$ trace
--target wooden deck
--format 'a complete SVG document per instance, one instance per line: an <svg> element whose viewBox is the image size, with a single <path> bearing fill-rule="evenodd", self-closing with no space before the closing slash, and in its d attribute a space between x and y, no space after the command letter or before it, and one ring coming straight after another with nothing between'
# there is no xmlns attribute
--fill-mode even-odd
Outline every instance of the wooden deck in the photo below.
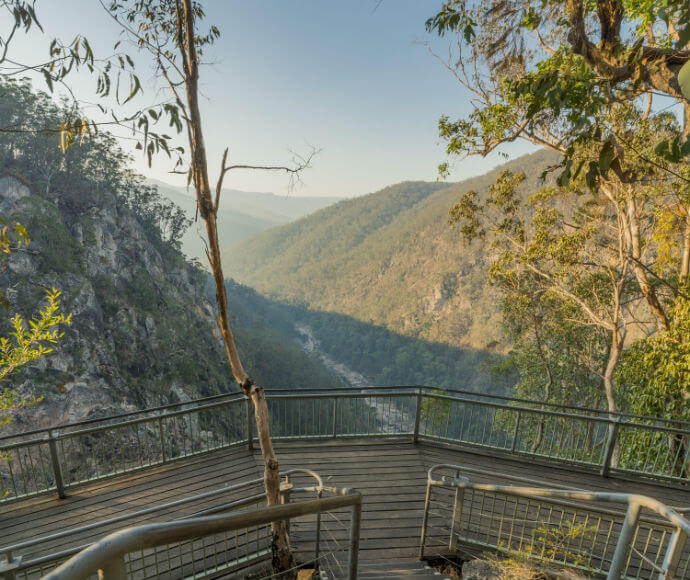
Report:
<svg viewBox="0 0 690 580"><path fill-rule="evenodd" d="M502 474L533 478L536 484L566 485L593 491L616 491L649 495L673 506L690 507L690 490L637 481L600 477L594 473L574 468L541 465L534 462L425 444L414 445L404 441L368 441L280 443L276 447L281 469L308 468L318 472L327 484L339 487L355 487L364 495L360 558L364 567L382 561L402 562L414 560L417 553L423 509L427 468L438 463L449 463L491 471L493 475L472 477L476 481L502 482ZM1 546L6 546L193 495L261 477L262 463L260 454L240 447L220 451L158 467L81 486L70 491L67 499L62 500L50 495L9 503L0 508ZM347 514L324 515L322 537L325 551L347 541ZM246 489L187 506L172 508L154 518L144 517L142 521L162 521L246 496ZM69 539L60 539L41 546L42 553L89 543L111 531L126 526L121 523L83 532ZM303 523L295 522L292 533L293 541L307 555L313 546L313 528ZM22 553L26 559L38 553L29 549ZM262 487L258 484L251 488L258 493Z"/></svg>

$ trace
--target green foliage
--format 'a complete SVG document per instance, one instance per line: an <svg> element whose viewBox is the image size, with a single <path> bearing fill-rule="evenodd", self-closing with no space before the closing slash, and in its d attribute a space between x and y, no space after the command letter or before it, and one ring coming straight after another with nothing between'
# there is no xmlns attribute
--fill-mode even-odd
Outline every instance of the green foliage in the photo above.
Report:
<svg viewBox="0 0 690 580"><path fill-rule="evenodd" d="M0 176L11 176L31 186L35 193L44 192L46 196L35 195L23 203L29 203L25 225L32 231L35 241L41 243L47 269L61 272L72 271L81 260L82 249L74 245L72 235L59 220L52 228L51 223L63 209L79 210L86 214L106 201L109 193L114 193L122 204L132 210L137 215L149 238L159 251L165 252L168 248L179 249L182 236L191 223L182 210L159 193L156 187L146 185L143 177L136 174L129 168L131 159L119 148L115 139L107 133L100 133L61 154L59 147L61 137L51 130L37 131L35 127L51 127L67 116L74 114L74 110L65 106L58 106L44 93L34 92L28 83L0 78L0 126L13 128L12 132L0 132ZM66 253L63 257L53 254L55 247ZM85 220L94 221L85 215Z"/></svg>
<svg viewBox="0 0 690 580"><path fill-rule="evenodd" d="M520 139L553 147L565 153L564 164L572 157L574 143L587 139L596 130L606 131L599 121L614 103L639 104L641 93L656 92L681 100L687 67L681 68L690 57L688 47L690 8L681 0L662 2L622 2L613 9L605 1L560 3L552 2L533 3L525 0L509 3L501 1L451 0L443 4L440 11L426 21L427 30L442 36L452 34L458 38L457 60L449 62L460 84L473 93L472 110L466 117L456 120L442 115L439 125L440 136L446 141L449 156L478 154L485 155L505 143ZM604 139L601 144L602 163L597 163L596 172L607 173L606 165L619 157L619 148L607 149ZM675 136L666 136L655 142L670 143ZM595 36L600 25L601 39Z"/></svg>
<svg viewBox="0 0 690 580"><path fill-rule="evenodd" d="M690 421L690 375L688 371L690 363L690 300L683 298L678 300L673 309L673 320L670 330L661 332L651 337L637 341L626 351L616 377L625 398L628 407L632 413L649 416L663 416L684 421Z"/></svg>
<svg viewBox="0 0 690 580"><path fill-rule="evenodd" d="M60 292L54 288L46 291L46 303L36 316L27 321L18 313L11 320L13 331L8 337L0 337L0 382L4 381L21 367L25 366L45 356L53 351L53 346L63 334L58 327L71 324L71 314L65 316L60 310ZM33 396L26 397L20 396L14 389L6 388L0 392L0 426L10 421L10 417L4 414L13 409L36 404L41 399Z"/></svg>
<svg viewBox="0 0 690 580"><path fill-rule="evenodd" d="M597 527L593 525L588 526L586 521L576 521L572 519L567 519L558 525L540 524L533 530L530 538L516 550L510 546L498 545L500 551L509 553L511 557L507 558L494 554L486 554L486 557L500 573L501 580L535 580L544 576L545 560L549 568L560 567L574 567L580 569L591 569L590 556L583 548L596 540Z"/></svg>

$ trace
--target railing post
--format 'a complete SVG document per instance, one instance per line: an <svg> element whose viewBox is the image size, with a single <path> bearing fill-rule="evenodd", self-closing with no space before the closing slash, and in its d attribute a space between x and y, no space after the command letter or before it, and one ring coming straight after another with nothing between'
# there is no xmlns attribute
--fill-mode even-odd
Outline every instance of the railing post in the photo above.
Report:
<svg viewBox="0 0 690 580"><path fill-rule="evenodd" d="M0 560L0 577L6 580L16 580L16 571L19 566L21 562L22 557L20 555L17 559L13 559L12 552L9 551L5 553L6 560Z"/></svg>
<svg viewBox="0 0 690 580"><path fill-rule="evenodd" d="M293 489L293 485L291 484L289 475L285 475L285 481L281 483L280 489L281 497L281 504L289 504L290 500L291 490ZM290 530L290 524L291 520L289 518L285 520L286 530L289 536Z"/></svg>
<svg viewBox="0 0 690 580"><path fill-rule="evenodd" d="M127 580L127 574L125 562L123 556L115 556L105 563L103 567L99 569L98 574L99 580Z"/></svg>
<svg viewBox="0 0 690 580"><path fill-rule="evenodd" d="M420 532L420 537L419 560L423 559L424 553L426 534L428 522L430 503L431 486L430 482L427 482L427 486L425 498L424 510L421 533Z"/></svg>
<svg viewBox="0 0 690 580"><path fill-rule="evenodd" d="M338 407L338 397L336 396L334 397L333 414L333 438L336 439L337 437L337 421L338 415L337 417Z"/></svg>
<svg viewBox="0 0 690 580"><path fill-rule="evenodd" d="M420 422L421 418L422 402L422 392L421 388L417 390L416 403L416 407L414 428L413 437L413 443L418 444Z"/></svg>
<svg viewBox="0 0 690 580"><path fill-rule="evenodd" d="M608 575L606 580L621 580L623 572L635 533L641 511L641 507L639 503L635 502L629 504L612 560Z"/></svg>
<svg viewBox="0 0 690 580"><path fill-rule="evenodd" d="M63 478L57 450L56 438L52 430L48 430L48 443L50 452L51 462L55 479L56 488L59 498L63 499L66 497Z"/></svg>
<svg viewBox="0 0 690 580"><path fill-rule="evenodd" d="M464 493L465 491L463 487L457 487L456 489L454 503L452 521L450 531L449 551L454 551L457 547L457 537L461 523L462 510L464 498ZM459 472L456 472L456 481L460 480Z"/></svg>
<svg viewBox="0 0 690 580"><path fill-rule="evenodd" d="M318 572L319 568L320 546L321 524L321 510L316 515L316 535L315 539L314 562L314 570ZM317 493L317 498L321 499L322 495L322 491L320 488Z"/></svg>
<svg viewBox="0 0 690 580"><path fill-rule="evenodd" d="M609 425L607 441L601 468L599 473L603 477L608 477L612 458L616 443L619 426L621 421L619 416L615 421L611 421Z"/></svg>
<svg viewBox="0 0 690 580"><path fill-rule="evenodd" d="M518 438L519 434L519 430L521 419L521 410L518 408L516 422L513 434L513 437L511 447L511 452L515 452Z"/></svg>
<svg viewBox="0 0 690 580"><path fill-rule="evenodd" d="M253 426L252 417L253 419L252 410L252 405L251 401L248 397L246 400L246 436L247 440L248 450L252 451L254 446L253 445Z"/></svg>
<svg viewBox="0 0 690 580"><path fill-rule="evenodd" d="M658 580L674 580L681 557L684 551L685 544L687 539L687 534L679 528L675 529L669 541L662 566L662 570L658 576Z"/></svg>
<svg viewBox="0 0 690 580"><path fill-rule="evenodd" d="M357 580L358 564L358 557L360 537L361 513L362 507L361 500L352 506L350 527L349 550L348 573L348 580Z"/></svg>
<svg viewBox="0 0 690 580"><path fill-rule="evenodd" d="M168 457L167 459L166 447L165 443L163 422L162 417L159 416L157 421L158 425L161 453L162 463L167 463Z"/></svg>

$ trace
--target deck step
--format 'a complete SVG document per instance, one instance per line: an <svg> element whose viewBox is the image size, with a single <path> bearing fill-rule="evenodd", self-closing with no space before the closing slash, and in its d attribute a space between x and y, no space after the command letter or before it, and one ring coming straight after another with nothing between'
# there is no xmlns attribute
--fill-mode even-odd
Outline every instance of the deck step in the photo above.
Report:
<svg viewBox="0 0 690 580"><path fill-rule="evenodd" d="M357 577L362 580L397 580L401 579L412 580L449 580L438 571L423 562L415 561L410 561L404 562L396 561L394 562L364 562L360 564Z"/></svg>

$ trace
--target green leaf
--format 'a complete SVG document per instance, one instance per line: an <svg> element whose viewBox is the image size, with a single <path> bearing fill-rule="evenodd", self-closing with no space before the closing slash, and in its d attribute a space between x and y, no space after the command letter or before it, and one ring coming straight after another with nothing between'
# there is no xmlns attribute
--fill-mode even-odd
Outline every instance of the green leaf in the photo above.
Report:
<svg viewBox="0 0 690 580"><path fill-rule="evenodd" d="M615 157L613 146L610 140L605 142L600 152L599 157L599 166L601 174L604 175L607 173Z"/></svg>
<svg viewBox="0 0 690 580"><path fill-rule="evenodd" d="M687 61L680 70L678 74L678 82L680 86L682 92L686 99L690 100L690 61Z"/></svg>

